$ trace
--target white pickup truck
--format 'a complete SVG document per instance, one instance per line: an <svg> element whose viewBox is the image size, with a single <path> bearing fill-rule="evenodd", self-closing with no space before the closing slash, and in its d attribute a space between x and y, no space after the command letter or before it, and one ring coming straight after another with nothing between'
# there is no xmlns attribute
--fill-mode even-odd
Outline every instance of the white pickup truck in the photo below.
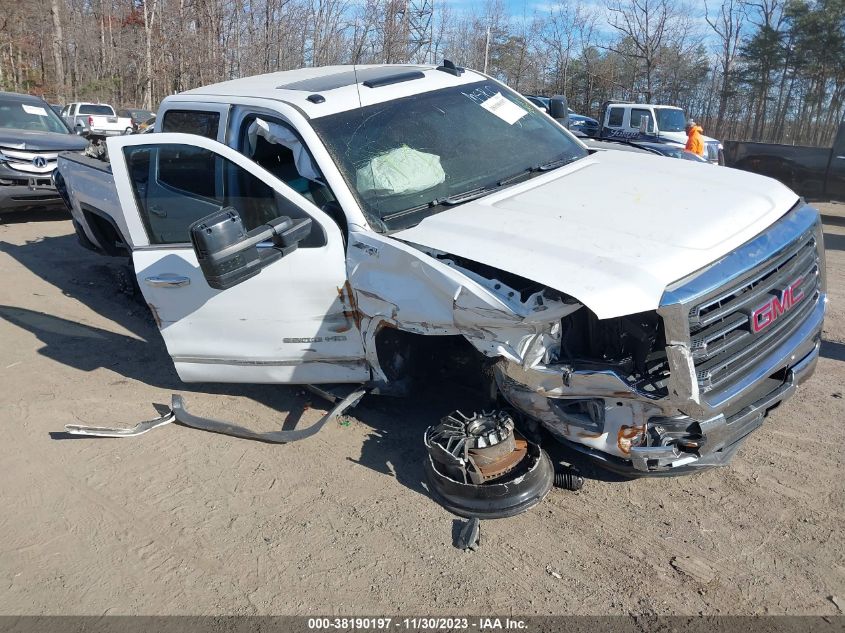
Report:
<svg viewBox="0 0 845 633"><path fill-rule="evenodd" d="M79 134L85 132L101 136L108 136L130 134L135 130L131 119L127 117L118 117L112 105L96 103L71 103L62 108L61 115L71 130Z"/></svg>
<svg viewBox="0 0 845 633"><path fill-rule="evenodd" d="M107 254L130 254L141 287L182 381L315 384L362 383L376 393L401 393L427 374L432 359L477 376L488 392L608 468L632 474L675 474L727 463L743 440L815 370L826 303L824 255L818 212L777 181L744 172L629 152L590 153L575 137L507 87L480 72L445 66L373 66L312 68L239 79L192 90L165 99L157 115L156 133L108 139L111 165L76 154L61 154L57 177L83 244Z"/></svg>

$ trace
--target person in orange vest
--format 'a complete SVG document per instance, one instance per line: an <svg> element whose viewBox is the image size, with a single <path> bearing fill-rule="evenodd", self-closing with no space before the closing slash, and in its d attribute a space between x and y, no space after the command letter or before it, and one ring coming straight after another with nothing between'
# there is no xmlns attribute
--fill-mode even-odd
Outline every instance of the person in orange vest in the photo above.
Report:
<svg viewBox="0 0 845 633"><path fill-rule="evenodd" d="M690 119L687 123L685 128L688 138L685 149L699 156L703 157L705 153L705 146L702 138L703 130L694 120Z"/></svg>

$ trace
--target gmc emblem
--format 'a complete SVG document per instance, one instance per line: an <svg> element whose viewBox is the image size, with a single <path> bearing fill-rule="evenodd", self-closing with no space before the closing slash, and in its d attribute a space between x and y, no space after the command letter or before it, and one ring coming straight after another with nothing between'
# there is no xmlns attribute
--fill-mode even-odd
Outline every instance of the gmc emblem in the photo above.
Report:
<svg viewBox="0 0 845 633"><path fill-rule="evenodd" d="M796 280L776 296L754 310L751 314L751 325L754 333L759 333L771 324L781 315L791 309L805 297L804 292L798 289L805 278L801 277Z"/></svg>

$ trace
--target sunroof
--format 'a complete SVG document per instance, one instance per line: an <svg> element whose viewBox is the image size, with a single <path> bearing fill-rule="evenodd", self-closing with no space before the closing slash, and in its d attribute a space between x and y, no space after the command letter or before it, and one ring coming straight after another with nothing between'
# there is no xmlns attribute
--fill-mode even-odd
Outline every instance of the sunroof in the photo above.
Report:
<svg viewBox="0 0 845 633"><path fill-rule="evenodd" d="M333 74L311 78L277 86L278 89L297 90L311 92L322 92L356 84L356 73L351 69ZM357 81L363 82L368 81L374 84L381 84L385 80L398 74L425 70L425 67L392 65L369 68L362 68L357 71Z"/></svg>

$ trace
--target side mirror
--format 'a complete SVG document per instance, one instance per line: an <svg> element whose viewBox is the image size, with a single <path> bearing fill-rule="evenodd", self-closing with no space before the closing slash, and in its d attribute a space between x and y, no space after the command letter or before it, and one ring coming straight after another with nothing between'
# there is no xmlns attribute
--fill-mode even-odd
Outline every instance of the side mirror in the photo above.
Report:
<svg viewBox="0 0 845 633"><path fill-rule="evenodd" d="M650 117L647 115L641 115L639 123L639 132L645 135L649 134L650 129Z"/></svg>
<svg viewBox="0 0 845 633"><path fill-rule="evenodd" d="M247 232L239 214L233 207L226 207L190 225L190 234L193 247L202 271L210 287L220 290L232 287L256 275L266 266L295 250L300 242L310 234L312 223L311 218L299 219L281 217ZM270 241L269 247L259 247L260 243Z"/></svg>
<svg viewBox="0 0 845 633"><path fill-rule="evenodd" d="M564 127L569 128L569 120L568 103L566 97L561 95L552 96L549 102L549 115L560 122Z"/></svg>

